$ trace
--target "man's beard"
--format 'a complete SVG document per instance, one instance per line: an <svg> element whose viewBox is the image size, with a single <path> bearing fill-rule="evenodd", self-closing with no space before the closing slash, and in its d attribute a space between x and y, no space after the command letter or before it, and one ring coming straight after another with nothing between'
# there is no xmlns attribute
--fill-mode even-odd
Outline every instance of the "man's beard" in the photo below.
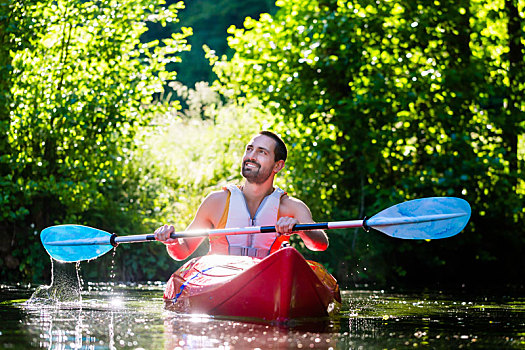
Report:
<svg viewBox="0 0 525 350"><path fill-rule="evenodd" d="M271 175L271 169L268 169L268 171L261 171L261 165L256 162L250 161L244 161L241 172L242 176L250 183L261 184L265 182ZM257 168L251 168L246 167L246 163L256 164Z"/></svg>

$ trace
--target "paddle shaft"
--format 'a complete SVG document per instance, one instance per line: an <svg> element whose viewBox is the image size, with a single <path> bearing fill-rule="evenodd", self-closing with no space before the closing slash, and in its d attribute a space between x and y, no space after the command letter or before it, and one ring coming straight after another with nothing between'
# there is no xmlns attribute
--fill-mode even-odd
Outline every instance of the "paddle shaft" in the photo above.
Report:
<svg viewBox="0 0 525 350"><path fill-rule="evenodd" d="M377 219L370 223L366 220L357 220L303 224L298 224L293 227L291 231L300 231L319 230L334 229L355 228L362 227L366 230L376 227L398 225L418 223L445 220L466 215L462 213L455 213L451 214L444 214L430 215L415 217L406 217L383 219ZM267 233L276 232L276 226L253 226L255 227L231 228L177 232L171 234L170 238L174 239L181 238L210 237L229 235L248 234ZM111 242L114 245L121 243L133 243L156 240L154 234L147 234L145 235L113 236ZM96 245L101 243L92 243Z"/></svg>

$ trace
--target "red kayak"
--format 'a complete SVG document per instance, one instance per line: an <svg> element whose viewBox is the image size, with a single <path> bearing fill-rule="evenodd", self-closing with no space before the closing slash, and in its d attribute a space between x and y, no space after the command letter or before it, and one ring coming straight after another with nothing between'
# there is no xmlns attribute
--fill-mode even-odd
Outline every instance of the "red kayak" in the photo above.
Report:
<svg viewBox="0 0 525 350"><path fill-rule="evenodd" d="M341 300L337 281L318 263L306 260L298 251L291 247L281 249L263 259L243 256L209 255L190 260L174 273L168 282L164 295L166 308L177 312L252 318L281 322L293 319L326 317L338 310Z"/></svg>

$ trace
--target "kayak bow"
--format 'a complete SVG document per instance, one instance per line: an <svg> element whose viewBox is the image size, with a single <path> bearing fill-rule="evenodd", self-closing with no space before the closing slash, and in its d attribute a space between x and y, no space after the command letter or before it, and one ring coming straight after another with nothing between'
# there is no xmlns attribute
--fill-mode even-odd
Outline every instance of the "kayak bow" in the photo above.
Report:
<svg viewBox="0 0 525 350"><path fill-rule="evenodd" d="M305 260L298 251L290 246L279 250L263 259L243 256L210 255L190 260L174 273L168 282L164 295L166 309L178 312L204 314L219 316L237 317L282 322L292 319L327 317L338 310L341 300L337 282L321 264Z"/></svg>

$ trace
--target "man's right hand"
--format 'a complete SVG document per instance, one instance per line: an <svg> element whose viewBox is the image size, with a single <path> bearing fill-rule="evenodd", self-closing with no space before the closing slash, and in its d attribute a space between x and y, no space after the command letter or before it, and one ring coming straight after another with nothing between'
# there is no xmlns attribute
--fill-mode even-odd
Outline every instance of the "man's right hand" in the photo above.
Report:
<svg viewBox="0 0 525 350"><path fill-rule="evenodd" d="M166 244L174 244L179 243L179 240L177 239L170 238L170 235L175 232L174 226L166 224L162 226L155 230L154 235L156 240L160 241Z"/></svg>

